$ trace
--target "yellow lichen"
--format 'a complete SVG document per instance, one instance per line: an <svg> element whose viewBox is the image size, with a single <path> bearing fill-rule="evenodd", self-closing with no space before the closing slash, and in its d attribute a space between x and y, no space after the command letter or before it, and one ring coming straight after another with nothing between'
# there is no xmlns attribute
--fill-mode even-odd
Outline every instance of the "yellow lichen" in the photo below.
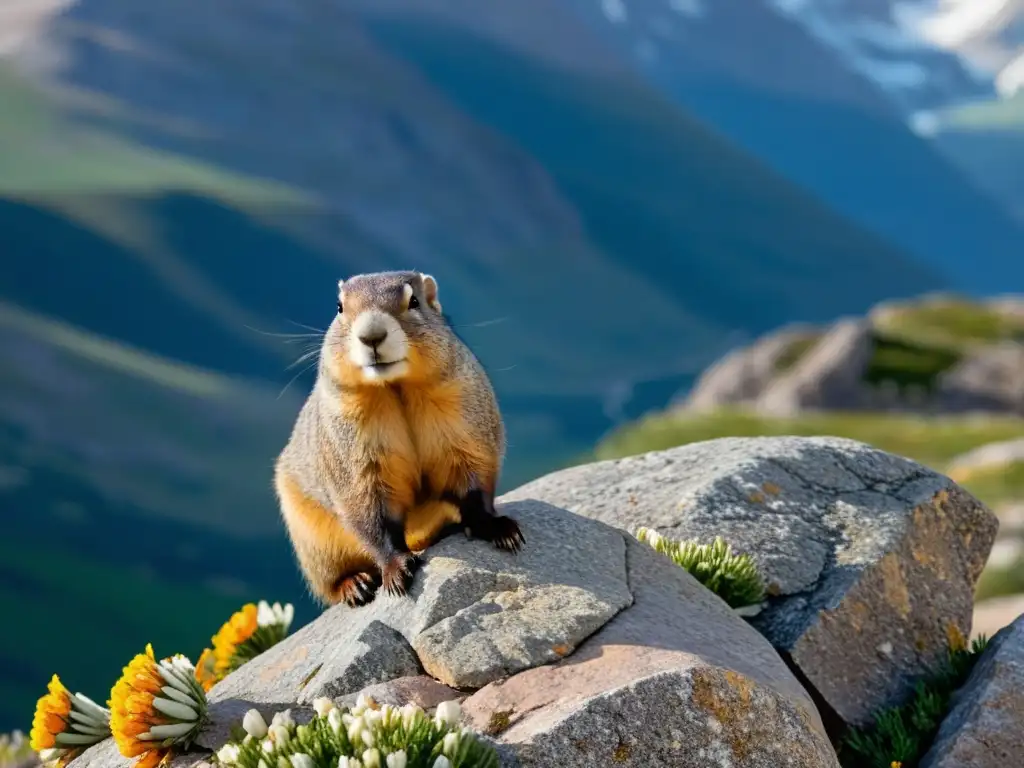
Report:
<svg viewBox="0 0 1024 768"><path fill-rule="evenodd" d="M946 632L947 640L950 650L955 652L959 651L963 651L967 649L967 640L958 626L952 622L946 624Z"/></svg>
<svg viewBox="0 0 1024 768"><path fill-rule="evenodd" d="M722 686L723 679L721 676L700 672L694 674L691 696L693 703L707 712L723 726L733 755L738 760L744 760L750 753L750 744L740 734L739 724L749 716L752 693L751 683L743 675L727 669L724 674L724 681L728 686Z"/></svg>
<svg viewBox="0 0 1024 768"><path fill-rule="evenodd" d="M627 744L620 742L619 744L613 752L612 757L614 762L622 763L628 760L631 754L631 748Z"/></svg>
<svg viewBox="0 0 1024 768"><path fill-rule="evenodd" d="M762 484L762 490L769 495L776 496L780 494L782 489L777 485L769 481Z"/></svg>
<svg viewBox="0 0 1024 768"><path fill-rule="evenodd" d="M514 710L497 710L492 713L489 719L485 732L488 735L494 736L499 734L506 730L509 726L511 721L511 716Z"/></svg>
<svg viewBox="0 0 1024 768"><path fill-rule="evenodd" d="M887 603L893 607L904 618L908 617L911 612L910 597L898 557L895 553L890 553L880 561L878 567L882 580L883 595Z"/></svg>

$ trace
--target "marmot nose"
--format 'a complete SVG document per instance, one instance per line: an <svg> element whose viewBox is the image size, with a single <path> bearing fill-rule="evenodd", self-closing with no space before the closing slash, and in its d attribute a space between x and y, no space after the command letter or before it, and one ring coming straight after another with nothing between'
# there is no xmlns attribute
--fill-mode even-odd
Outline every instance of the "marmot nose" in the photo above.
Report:
<svg viewBox="0 0 1024 768"><path fill-rule="evenodd" d="M365 345L374 349L380 345L386 338L388 334L386 330L382 330L378 331L368 332L359 336L359 340Z"/></svg>

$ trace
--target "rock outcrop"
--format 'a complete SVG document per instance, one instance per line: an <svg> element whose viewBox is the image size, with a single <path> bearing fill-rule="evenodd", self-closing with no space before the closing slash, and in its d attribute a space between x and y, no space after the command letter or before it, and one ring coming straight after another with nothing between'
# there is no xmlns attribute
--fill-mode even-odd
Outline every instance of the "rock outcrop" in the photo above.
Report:
<svg viewBox="0 0 1024 768"><path fill-rule="evenodd" d="M227 677L210 691L212 721L198 745L215 750L249 705L267 712L288 706L302 716L316 696L328 695L342 701L365 688L383 701L427 705L462 696L465 718L496 745L504 766L552 766L588 768L598 765L760 768L784 763L795 768L836 768L838 763L813 700L766 640L684 570L617 529L535 500L500 505L522 525L527 544L519 556L499 551L483 542L453 536L430 548L408 598L380 597L364 608L335 607ZM123 765L108 740L80 757L74 768Z"/></svg>
<svg viewBox="0 0 1024 768"><path fill-rule="evenodd" d="M821 331L811 326L796 325L783 328L761 339L753 345L730 352L706 371L682 404L689 409L699 411L749 402L758 398L786 365L793 350L798 346L811 343Z"/></svg>
<svg viewBox="0 0 1024 768"><path fill-rule="evenodd" d="M864 375L873 352L870 326L865 320L849 319L837 322L813 344L811 348L786 371L776 376L757 399L754 407L759 411L776 416L793 415L806 410L829 409L847 410L864 407Z"/></svg>
<svg viewBox="0 0 1024 768"><path fill-rule="evenodd" d="M939 407L944 411L955 412L986 411L1024 415L1024 345L1012 341L1001 344L973 350L953 367L938 378L937 386Z"/></svg>
<svg viewBox="0 0 1024 768"><path fill-rule="evenodd" d="M888 410L933 413L962 413L976 411L1024 415L1024 317L1021 298L1007 298L977 303L956 296L931 295L907 302L888 302L875 306L865 318L846 318L823 327L788 325L728 354L707 369L690 391L674 399L674 407L690 411L706 411L724 407L739 407L768 416L785 417L808 411Z"/></svg>
<svg viewBox="0 0 1024 768"><path fill-rule="evenodd" d="M534 497L628 531L647 525L672 538L711 540L717 535L754 558L766 580L770 596L764 610L751 621L795 667L827 704L823 716L837 715L848 724L865 724L879 708L900 702L910 692L917 677L943 662L950 637L970 635L974 586L992 546L999 525L993 514L956 484L918 464L851 440L828 438L725 438L629 458L585 465L550 474L503 496L506 501Z"/></svg>
<svg viewBox="0 0 1024 768"><path fill-rule="evenodd" d="M921 768L1003 768L1020 764L1024 751L1024 616L995 635L962 689L955 694L950 711L944 720L930 751L921 762Z"/></svg>

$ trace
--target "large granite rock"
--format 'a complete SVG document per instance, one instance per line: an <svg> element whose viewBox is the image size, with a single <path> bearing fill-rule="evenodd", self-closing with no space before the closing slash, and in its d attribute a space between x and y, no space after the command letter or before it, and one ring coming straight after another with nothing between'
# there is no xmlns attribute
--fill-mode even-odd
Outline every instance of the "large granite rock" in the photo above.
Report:
<svg viewBox="0 0 1024 768"><path fill-rule="evenodd" d="M929 752L921 762L921 768L1005 768L1020 764L1024 755L1024 616L996 634L977 664L966 684L953 698L952 705Z"/></svg>
<svg viewBox="0 0 1024 768"><path fill-rule="evenodd" d="M483 688L462 703L475 729L494 737L510 765L576 768L611 765L692 768L721 765L735 768L780 766L837 766L835 754L828 742L814 705L768 644L729 612L724 603L672 562L637 541L628 541L627 559L634 604L587 641L572 656L556 664L531 669Z"/></svg>
<svg viewBox="0 0 1024 768"><path fill-rule="evenodd" d="M336 696L397 677L420 674L421 669L448 686L477 688L527 668L560 659L633 601L627 584L625 543L620 533L610 527L582 524L579 518L544 504L514 504L507 512L520 520L529 544L517 557L481 543L454 536L433 546L410 591L411 599L379 595L368 607L356 609L338 605L260 657L260 663L247 665L210 690L211 700L241 698L256 701L296 701L306 703L320 696Z"/></svg>
<svg viewBox="0 0 1024 768"><path fill-rule="evenodd" d="M707 540L721 534L737 550L752 555L766 579L770 596L766 608L751 621L786 657L829 705L823 715L838 715L845 723L864 724L878 708L896 703L909 693L917 676L934 669L945 657L949 634L970 635L974 586L994 541L998 525L994 515L952 481L916 463L850 440L831 438L725 438L629 458L586 465L550 474L503 496L504 501L535 497L629 531L647 525L670 537Z"/></svg>
<svg viewBox="0 0 1024 768"><path fill-rule="evenodd" d="M323 694L348 702L361 687L382 701L399 704L414 700L424 706L463 696L467 720L487 734L500 751L503 766L673 765L688 768L727 764L735 768L760 768L785 763L796 768L839 768L814 703L766 639L680 568L617 529L534 500L500 505L521 523L527 544L519 556L499 551L483 542L453 536L430 548L408 598L381 597L364 608L334 607L211 689L211 720L194 753L180 759L195 761L220 745L250 705L266 713L289 706L297 717L307 717L312 699ZM73 768L124 765L109 741L88 751Z"/></svg>

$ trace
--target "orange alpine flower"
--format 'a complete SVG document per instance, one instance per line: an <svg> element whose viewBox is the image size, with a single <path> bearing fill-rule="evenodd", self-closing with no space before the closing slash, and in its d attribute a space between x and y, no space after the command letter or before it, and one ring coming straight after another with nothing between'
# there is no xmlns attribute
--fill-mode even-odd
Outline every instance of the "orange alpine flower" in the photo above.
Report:
<svg viewBox="0 0 1024 768"><path fill-rule="evenodd" d="M147 645L145 652L135 656L123 670L122 675L111 691L111 713L110 726L120 754L129 758L140 758L136 764L137 768L152 768L167 761L175 747L188 748L205 720L207 705L205 693L196 679L196 670L188 659L179 655L157 662L151 645Z"/></svg>
<svg viewBox="0 0 1024 768"><path fill-rule="evenodd" d="M258 604L248 603L230 617L212 638L213 649L204 649L197 666L196 678L205 691L209 691L216 683L243 664L281 641L286 636L294 615L293 605L287 604L282 607L280 603L269 604L262 600Z"/></svg>
<svg viewBox="0 0 1024 768"><path fill-rule="evenodd" d="M48 686L48 692L37 701L30 737L30 747L40 754L41 761L50 765L63 766L86 748L110 736L110 712L82 694L70 694L55 673Z"/></svg>

